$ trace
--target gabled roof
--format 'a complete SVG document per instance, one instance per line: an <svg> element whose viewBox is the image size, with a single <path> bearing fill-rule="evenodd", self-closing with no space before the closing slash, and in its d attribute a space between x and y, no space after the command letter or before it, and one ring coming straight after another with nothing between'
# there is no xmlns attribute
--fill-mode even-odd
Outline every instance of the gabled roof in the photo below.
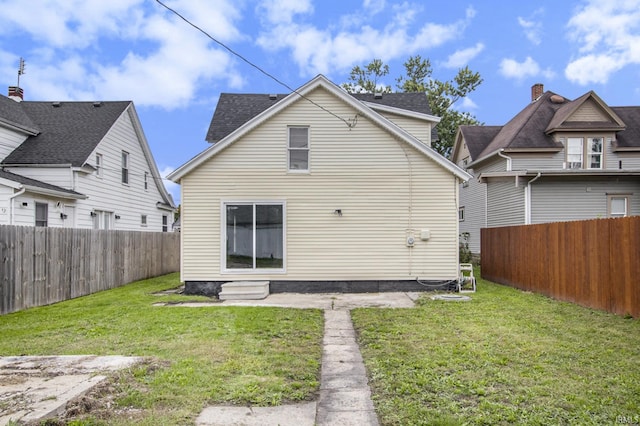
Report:
<svg viewBox="0 0 640 426"><path fill-rule="evenodd" d="M553 133L560 131L617 131L617 147L621 149L640 148L640 107L608 107L592 90L572 101L552 92L548 91L529 104L506 124L500 127L490 126L461 126L465 142L469 148L473 161L488 157L500 151L537 150L543 149L552 150L559 150L563 148L562 144L554 140ZM594 103L603 116L607 117L607 121L578 121L570 119L578 110L589 102ZM485 130L473 130L474 127L493 128ZM496 129L500 129L494 136L490 137Z"/></svg>
<svg viewBox="0 0 640 426"><path fill-rule="evenodd" d="M216 143L252 119L288 96L287 94L243 94L221 93L206 137L207 142ZM373 94L350 94L355 98L362 102L393 108L399 111L404 110L412 112L438 122L438 117L433 117L426 95L422 93L385 93L378 97ZM432 138L437 137L437 133L432 129Z"/></svg>
<svg viewBox="0 0 640 426"><path fill-rule="evenodd" d="M480 158L480 154L489 143L495 138L502 128L502 126L482 126L462 125L459 129L464 139L472 159Z"/></svg>
<svg viewBox="0 0 640 426"><path fill-rule="evenodd" d="M6 180L17 183L16 188L24 188L32 192L49 195L58 196L62 198L75 199L83 199L88 197L75 191L66 189L61 187L23 176L0 169L0 180Z"/></svg>
<svg viewBox="0 0 640 426"><path fill-rule="evenodd" d="M471 178L469 174L448 160L404 130L382 116L364 103L349 94L322 75L319 75L294 92L275 102L236 129L180 167L170 174L168 178L178 183L181 178L258 126L295 102L299 101L301 96L305 96L317 88L323 88L357 111L358 114L370 120L384 129L401 141L410 145L462 180L467 180ZM260 101L262 106L267 103L268 95L261 95L265 97ZM239 104L235 102L234 107L238 108ZM212 125L215 121L215 113Z"/></svg>
<svg viewBox="0 0 640 426"><path fill-rule="evenodd" d="M23 101L18 104L25 114L35 125L41 131L37 135L31 136L3 160L2 165L14 164L18 165L29 164L69 164L75 167L81 167L98 144L117 120L131 103L130 101L107 102L41 102Z"/></svg>

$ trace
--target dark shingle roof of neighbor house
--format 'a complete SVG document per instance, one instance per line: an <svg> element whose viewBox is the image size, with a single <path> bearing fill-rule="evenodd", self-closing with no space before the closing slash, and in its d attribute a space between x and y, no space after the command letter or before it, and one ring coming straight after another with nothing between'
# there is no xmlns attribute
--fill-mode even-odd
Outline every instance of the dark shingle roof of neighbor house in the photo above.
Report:
<svg viewBox="0 0 640 426"><path fill-rule="evenodd" d="M539 98L529 104L499 130L495 136L489 139L487 134L481 133L472 135L478 140L467 139L467 135L472 136L468 129L465 129L465 141L471 151L473 160L486 156L500 149L538 149L543 148L562 149L562 145L554 141L552 137L548 132L552 130L593 129L610 129L614 131L619 130L620 126L616 123L592 122L569 122L565 121L581 103L585 101L594 92L589 92L573 101L567 99L548 90ZM627 129L617 132L617 147L640 147L640 107L609 107L625 124Z"/></svg>
<svg viewBox="0 0 640 426"><path fill-rule="evenodd" d="M20 103L2 95L0 95L0 121L10 125L24 130L30 133L38 133L38 130L35 124L29 117L21 107Z"/></svg>
<svg viewBox="0 0 640 426"><path fill-rule="evenodd" d="M67 189L54 185L49 184L41 181L30 178L6 171L7 170L0 169L0 178L6 179L11 181L16 182L21 184L54 191L66 193L70 195L77 196L83 196L83 195L75 191Z"/></svg>
<svg viewBox="0 0 640 426"><path fill-rule="evenodd" d="M503 126L484 126L462 125L460 129L472 159L477 159L482 151L501 130Z"/></svg>
<svg viewBox="0 0 640 426"><path fill-rule="evenodd" d="M241 94L221 93L205 140L215 143L227 136L258 115L288 96L284 94L278 94L274 97L267 94ZM427 96L423 93L384 93L381 98L376 99L373 94L351 94L359 100L407 110L424 114L432 114L429 106ZM436 133L432 130L432 138L437 137Z"/></svg>
<svg viewBox="0 0 640 426"><path fill-rule="evenodd" d="M90 154L129 105L131 101L97 102L35 102L29 101L17 102L9 100L23 111L24 115L29 118L40 132L37 136L31 136L3 160L1 164L70 164L76 167L82 166L87 160Z"/></svg>
<svg viewBox="0 0 640 426"><path fill-rule="evenodd" d="M616 146L620 148L636 148L640 147L640 106L629 106L625 107L610 107L620 118L626 125L626 129L617 133L616 138Z"/></svg>

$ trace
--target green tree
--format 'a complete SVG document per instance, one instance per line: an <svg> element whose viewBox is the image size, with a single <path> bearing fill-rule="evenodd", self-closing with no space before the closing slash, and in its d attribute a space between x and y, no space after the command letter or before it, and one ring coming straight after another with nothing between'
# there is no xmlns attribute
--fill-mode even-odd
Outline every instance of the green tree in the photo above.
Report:
<svg viewBox="0 0 640 426"><path fill-rule="evenodd" d="M389 69L388 65L384 64L381 59L375 59L363 68L356 66L352 69L349 78L350 82L342 84L342 87L350 93L376 93L374 92L388 93L392 92L391 86L379 86L379 79L389 73Z"/></svg>
<svg viewBox="0 0 640 426"><path fill-rule="evenodd" d="M425 92L433 115L441 117L441 121L437 124L438 140L432 141L432 147L443 156L449 156L454 143L457 130L459 125L476 125L481 124L470 112L462 112L452 108L455 103L475 90L483 81L479 73L471 71L468 67L461 68L452 80L442 81L432 78L433 71L429 60L418 55L410 57L404 64L406 75L396 79L398 90L405 92ZM389 73L389 68L377 58L363 69L358 66L353 68L349 78L350 82L341 86L351 93L371 93L375 91L392 92L391 88L387 86L385 91L378 87L378 80Z"/></svg>

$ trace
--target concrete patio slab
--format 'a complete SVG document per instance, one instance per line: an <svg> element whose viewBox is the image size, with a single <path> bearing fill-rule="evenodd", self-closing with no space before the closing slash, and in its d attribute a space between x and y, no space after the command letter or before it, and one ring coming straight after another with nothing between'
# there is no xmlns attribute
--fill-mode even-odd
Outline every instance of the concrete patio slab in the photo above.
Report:
<svg viewBox="0 0 640 426"><path fill-rule="evenodd" d="M200 414L196 420L196 425L203 426L227 426L231 425L254 426L276 425L285 426L312 426L315 424L316 412L316 402L303 403L305 404L286 405L274 407L254 407L222 406L208 407Z"/></svg>

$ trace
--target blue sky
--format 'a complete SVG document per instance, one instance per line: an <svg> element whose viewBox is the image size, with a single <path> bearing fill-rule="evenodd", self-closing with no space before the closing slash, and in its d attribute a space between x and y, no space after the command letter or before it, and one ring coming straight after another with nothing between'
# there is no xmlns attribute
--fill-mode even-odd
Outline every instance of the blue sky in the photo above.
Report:
<svg viewBox="0 0 640 426"><path fill-rule="evenodd" d="M333 0L167 0L163 1L223 43L295 89L320 73L338 84L346 82L351 68L379 58L390 66L390 76L383 82L395 88L395 78L403 74L403 61L415 54L430 59L436 79L449 80L465 65L480 73L485 81L473 94L455 104L458 109L468 111L487 124L503 124L530 101L530 87L535 83L571 99L593 89L608 105L640 105L640 0L439 1ZM0 86L16 85L19 57L27 62L20 82L26 100L43 101L87 100L133 100L153 153L163 177L207 147L205 135L220 92L287 93L286 89L200 33L152 0L0 0ZM179 190L174 183L164 182L178 202Z"/></svg>

